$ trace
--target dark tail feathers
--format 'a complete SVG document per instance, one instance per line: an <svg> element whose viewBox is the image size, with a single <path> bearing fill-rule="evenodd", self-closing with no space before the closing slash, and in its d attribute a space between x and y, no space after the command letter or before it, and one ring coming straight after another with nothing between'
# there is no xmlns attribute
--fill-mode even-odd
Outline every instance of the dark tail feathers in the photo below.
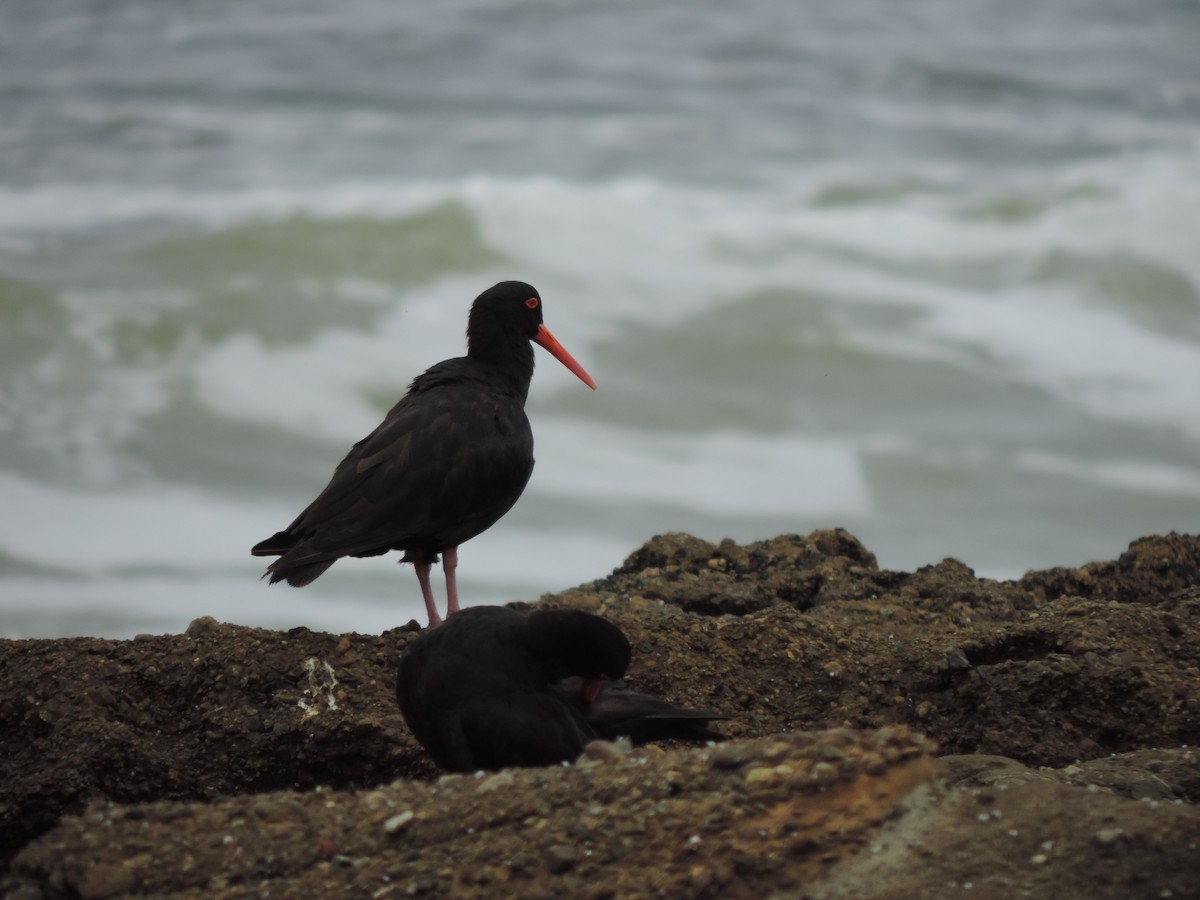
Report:
<svg viewBox="0 0 1200 900"><path fill-rule="evenodd" d="M321 575L334 563L336 559L321 559L309 562L288 561L288 553L296 548L298 537L284 530L257 544L251 550L252 556L282 556L269 566L262 577L268 577L271 584L286 580L290 586L299 587L309 584Z"/></svg>
<svg viewBox="0 0 1200 900"><path fill-rule="evenodd" d="M587 720L600 738L611 740L627 736L636 744L665 740L682 740L700 742L724 740L724 736L710 727L711 723L729 718L710 710L682 707L660 698L627 690L619 684L606 685L594 703L588 705L578 693L578 679L566 679L558 688L583 711Z"/></svg>
<svg viewBox="0 0 1200 900"><path fill-rule="evenodd" d="M251 556L276 556L281 555L294 548L298 540L297 536L286 531L281 531L253 546L251 550Z"/></svg>

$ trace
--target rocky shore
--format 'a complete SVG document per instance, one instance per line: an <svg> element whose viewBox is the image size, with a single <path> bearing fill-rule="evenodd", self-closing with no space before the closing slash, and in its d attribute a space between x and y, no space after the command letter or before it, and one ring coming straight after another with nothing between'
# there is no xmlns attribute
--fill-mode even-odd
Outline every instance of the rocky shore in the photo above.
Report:
<svg viewBox="0 0 1200 900"><path fill-rule="evenodd" d="M704 747L593 746L575 766L441 777L407 732L392 693L398 655L418 631L415 622L377 636L262 631L200 618L182 634L136 638L0 641L0 895L13 898L518 896L523 897L1195 897L1200 888L1200 535L1141 538L1115 561L1031 573L1014 582L983 580L953 559L909 573L885 571L853 536L838 529L739 546L675 534L653 538L607 578L538 601L587 608L617 621L634 645L630 687L725 714L726 743Z"/></svg>

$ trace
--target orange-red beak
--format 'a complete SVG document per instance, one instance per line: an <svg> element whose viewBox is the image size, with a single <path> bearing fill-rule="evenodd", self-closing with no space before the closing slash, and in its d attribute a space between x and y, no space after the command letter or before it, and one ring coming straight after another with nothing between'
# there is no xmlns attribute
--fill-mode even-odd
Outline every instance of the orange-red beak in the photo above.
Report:
<svg viewBox="0 0 1200 900"><path fill-rule="evenodd" d="M545 326L540 324L534 341L547 350L568 369L593 390L597 388L596 383L584 369L558 341Z"/></svg>

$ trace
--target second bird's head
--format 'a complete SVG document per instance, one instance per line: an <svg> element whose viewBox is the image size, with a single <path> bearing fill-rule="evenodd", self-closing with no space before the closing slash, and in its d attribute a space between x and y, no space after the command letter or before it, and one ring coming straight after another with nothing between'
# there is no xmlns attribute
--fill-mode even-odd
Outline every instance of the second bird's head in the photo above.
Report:
<svg viewBox="0 0 1200 900"><path fill-rule="evenodd" d="M557 681L578 675L585 681L585 698L592 701L602 682L622 679L630 663L632 651L629 641L616 625L600 616L576 609L551 609L535 611L529 615L529 648L544 667L547 681Z"/></svg>

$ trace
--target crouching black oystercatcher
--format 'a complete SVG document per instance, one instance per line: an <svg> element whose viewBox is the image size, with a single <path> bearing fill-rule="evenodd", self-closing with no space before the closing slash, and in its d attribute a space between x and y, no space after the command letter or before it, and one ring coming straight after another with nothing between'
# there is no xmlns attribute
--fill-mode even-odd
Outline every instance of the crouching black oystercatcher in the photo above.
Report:
<svg viewBox="0 0 1200 900"><path fill-rule="evenodd" d="M684 709L654 697L608 688L604 683L622 677L632 656L629 642L618 627L604 618L575 609L538 610L526 615L507 607L481 606L463 610L438 629L424 633L406 648L400 663L396 692L400 708L414 735L441 769L464 772L518 766L548 765L575 759L590 740L630 735L635 741L674 738L697 740L722 739L705 726L721 716L708 711Z"/></svg>
<svg viewBox="0 0 1200 900"><path fill-rule="evenodd" d="M318 497L286 529L252 547L252 555L281 557L266 568L272 584L285 579L292 586L308 585L342 556L369 557L401 549L401 561L414 563L431 627L441 622L430 585L430 568L441 554L446 582L448 616L460 609L455 578L458 545L488 529L514 505L528 481L534 464L532 433L524 409L535 361L530 341L540 344L594 390L595 382L544 326L541 298L535 287L509 280L486 290L472 304L467 329L468 355L438 363L414 379L407 392L372 433L352 447Z"/></svg>

